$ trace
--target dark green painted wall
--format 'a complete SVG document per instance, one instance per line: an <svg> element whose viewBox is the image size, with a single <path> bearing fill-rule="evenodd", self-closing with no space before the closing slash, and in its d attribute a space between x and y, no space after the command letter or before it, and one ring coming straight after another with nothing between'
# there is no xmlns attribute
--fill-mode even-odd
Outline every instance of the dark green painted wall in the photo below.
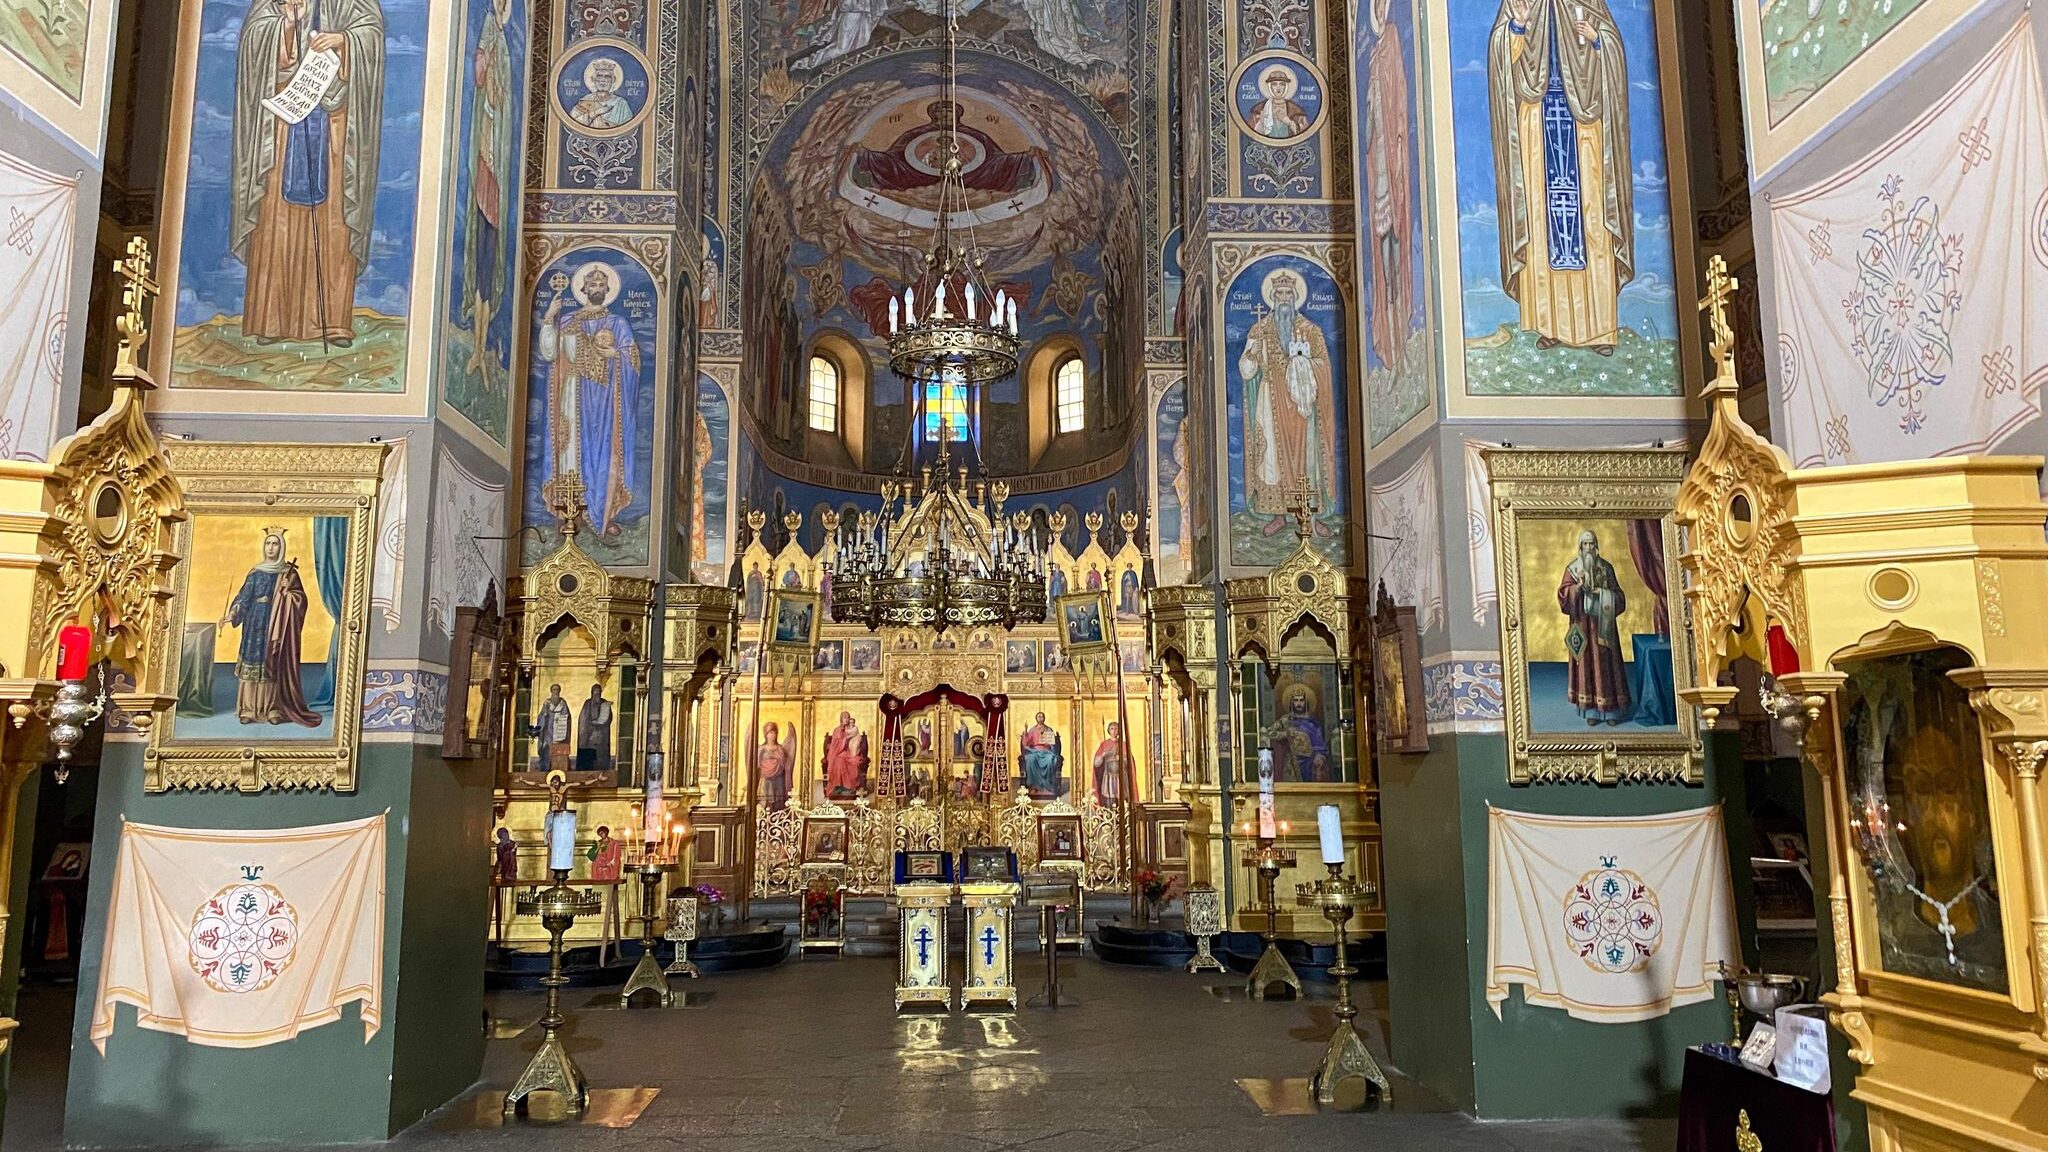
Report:
<svg viewBox="0 0 2048 1152"><path fill-rule="evenodd" d="M437 756L423 749L412 780L411 834L406 841L406 872L411 881L403 912L404 959L394 1008L386 1017L394 1032L394 1072L390 1104L390 1130L399 1131L469 1087L475 1080L483 1058L483 974L488 934L491 790L490 771L464 770L465 779L450 771Z"/></svg>
<svg viewBox="0 0 2048 1152"><path fill-rule="evenodd" d="M1466 900L1466 877L1457 848L1462 831L1459 813L1458 741L1445 736L1432 738L1431 751L1422 755L1382 755L1378 760L1383 837L1382 869L1388 918L1390 1046L1395 1067L1462 1111L1475 1108L1472 1035L1466 1000L1467 940L1459 929Z"/></svg>
<svg viewBox="0 0 2048 1152"><path fill-rule="evenodd" d="M474 1082L482 1060L481 1011L488 790L460 785L436 755L405 742L361 745L357 793L144 794L139 745L109 743L103 765L65 1121L65 1144L74 1147L376 1142ZM104 902L113 877L121 821L205 828L289 827L358 819L388 810L383 1023L367 1044L355 1010L284 1043L249 1050L196 1046L175 1035L136 1028L134 1008L121 1006L103 1058L88 1036L104 945Z"/></svg>
<svg viewBox="0 0 2048 1152"><path fill-rule="evenodd" d="M1393 1060L1402 1071L1461 1109L1492 1119L1656 1116L1673 1113L1685 1046L1730 1036L1729 1009L1721 999L1689 1006L1655 1020L1627 1026L1575 1020L1561 1010L1526 1006L1513 988L1498 1020L1485 1001L1488 865L1487 805L1535 813L1601 816L1644 815L1710 805L1723 799L1711 753L1705 787L1673 785L1552 785L1517 787L1507 783L1506 738L1496 735L1436 736L1426 757L1385 757L1381 762L1389 916L1389 965Z"/></svg>

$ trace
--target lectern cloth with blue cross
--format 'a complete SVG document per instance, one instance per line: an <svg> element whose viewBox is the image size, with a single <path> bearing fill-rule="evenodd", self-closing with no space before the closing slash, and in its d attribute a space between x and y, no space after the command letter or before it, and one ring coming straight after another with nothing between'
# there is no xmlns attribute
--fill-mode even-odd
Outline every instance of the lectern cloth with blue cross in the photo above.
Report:
<svg viewBox="0 0 2048 1152"><path fill-rule="evenodd" d="M970 848L964 854L959 892L966 917L965 948L965 971L960 996L961 1006L1002 1004L1015 1009L1019 997L1012 971L1012 929L1019 890L1015 854L1008 849Z"/></svg>
<svg viewBox="0 0 2048 1152"><path fill-rule="evenodd" d="M899 978L894 1000L897 1012L912 1006L952 1008L953 1001L947 965L948 939L948 910L954 896L952 858L945 853L897 853L894 891L899 915Z"/></svg>

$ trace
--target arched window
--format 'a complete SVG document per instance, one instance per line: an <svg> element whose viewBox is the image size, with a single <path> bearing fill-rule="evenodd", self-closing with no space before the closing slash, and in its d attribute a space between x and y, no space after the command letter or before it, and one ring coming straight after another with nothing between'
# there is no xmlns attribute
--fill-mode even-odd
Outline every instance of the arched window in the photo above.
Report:
<svg viewBox="0 0 2048 1152"><path fill-rule="evenodd" d="M1059 435L1079 431L1084 427L1086 411L1084 395L1085 367L1079 356L1070 356L1057 366L1055 376L1056 428Z"/></svg>
<svg viewBox="0 0 2048 1152"><path fill-rule="evenodd" d="M811 429L828 433L838 432L840 387L840 372L836 363L827 357L814 354L809 360L808 373L808 399L809 425Z"/></svg>
<svg viewBox="0 0 2048 1152"><path fill-rule="evenodd" d="M924 440L935 443L943 439L955 442L968 440L966 384L962 375L956 369L946 369L939 380L927 383L925 387Z"/></svg>

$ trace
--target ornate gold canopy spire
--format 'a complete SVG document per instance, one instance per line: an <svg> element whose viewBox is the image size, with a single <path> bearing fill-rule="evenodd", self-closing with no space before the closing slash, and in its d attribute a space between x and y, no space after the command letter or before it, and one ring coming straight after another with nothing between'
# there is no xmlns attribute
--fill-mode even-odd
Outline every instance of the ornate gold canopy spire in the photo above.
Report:
<svg viewBox="0 0 2048 1152"><path fill-rule="evenodd" d="M584 483L579 474L565 473L553 478L543 485L542 496L556 517L561 534L569 540L575 537L584 521L586 510Z"/></svg>
<svg viewBox="0 0 2048 1152"><path fill-rule="evenodd" d="M123 282L122 295L123 311L114 323L121 335L113 377L117 380L131 381L143 387L154 387L154 382L141 362L144 346L149 336L148 305L159 290L152 276L153 259L148 240L140 235L130 238L125 256L115 262L114 269Z"/></svg>
<svg viewBox="0 0 2048 1152"><path fill-rule="evenodd" d="M1740 387L1734 363L1734 336L1728 317L1727 304L1741 285L1739 280L1728 273L1726 261L1722 255L1716 254L1710 258L1707 273L1707 289L1699 304L1700 310L1709 314L1711 333L1710 350L1715 362L1715 375L1706 388L1706 397L1712 398L1725 394L1732 399Z"/></svg>

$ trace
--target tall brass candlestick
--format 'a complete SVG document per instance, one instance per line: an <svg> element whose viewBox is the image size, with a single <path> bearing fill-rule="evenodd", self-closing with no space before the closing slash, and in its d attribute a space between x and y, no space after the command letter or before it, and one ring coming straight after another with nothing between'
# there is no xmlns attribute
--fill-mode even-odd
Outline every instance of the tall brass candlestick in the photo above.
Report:
<svg viewBox="0 0 2048 1152"><path fill-rule="evenodd" d="M594 892L572 888L567 883L568 869L552 870L554 884L545 890L521 894L514 904L519 915L538 915L550 936L550 970L542 982L548 991L546 1012L542 1018L543 1042L504 1099L504 1115L515 1118L534 1092L551 1091L563 1097L566 1112L573 1115L583 1112L588 1102L588 1083L559 1037L565 1018L560 1009L559 992L569 981L562 971L563 936L577 917L597 914L602 908L601 898Z"/></svg>
<svg viewBox="0 0 2048 1152"><path fill-rule="evenodd" d="M1280 984L1290 988L1294 999L1300 999L1304 993L1301 981L1277 946L1277 917L1279 909L1274 886L1282 870L1295 864L1297 857L1294 850L1277 847L1273 838L1260 836L1254 848L1247 850L1241 862L1257 870L1259 909L1265 913L1264 950L1247 980L1246 992L1254 1000L1264 1000L1270 987Z"/></svg>
<svg viewBox="0 0 2048 1152"><path fill-rule="evenodd" d="M1336 963L1329 969L1338 986L1337 1023L1325 1052L1311 1078L1311 1091L1319 1106L1338 1106L1337 1088L1347 1080L1365 1081L1363 1097L1355 1107L1362 1107L1372 1101L1375 1088L1382 1101L1391 1101L1390 1085L1385 1074L1358 1036L1353 1022L1359 1013L1350 996L1350 979L1358 970L1349 964L1347 926L1358 905L1377 890L1370 881L1353 881L1342 876L1342 863L1326 864L1330 878L1297 887L1297 905L1321 911L1336 931Z"/></svg>
<svg viewBox="0 0 2048 1152"><path fill-rule="evenodd" d="M643 888L643 911L642 954L620 993L620 1007L629 1007L632 996L643 991L655 991L660 1006L667 1007L672 1003L673 997L665 972L656 958L656 931L658 890L662 873L673 865L650 853L634 866Z"/></svg>

